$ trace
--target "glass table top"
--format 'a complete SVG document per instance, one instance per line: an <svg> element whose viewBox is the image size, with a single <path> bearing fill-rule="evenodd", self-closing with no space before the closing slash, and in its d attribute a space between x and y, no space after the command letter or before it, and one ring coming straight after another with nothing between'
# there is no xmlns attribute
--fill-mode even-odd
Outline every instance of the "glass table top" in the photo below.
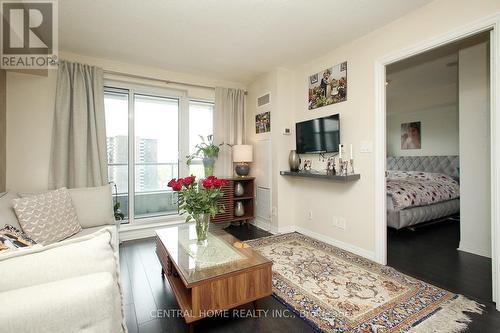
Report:
<svg viewBox="0 0 500 333"><path fill-rule="evenodd" d="M211 224L212 229L208 231L207 241L202 244L198 243L196 233L195 224L194 222L156 230L156 234L172 260L183 280L189 285L219 276L247 269L256 266L270 263L270 261L233 236L221 229L215 228Z"/></svg>

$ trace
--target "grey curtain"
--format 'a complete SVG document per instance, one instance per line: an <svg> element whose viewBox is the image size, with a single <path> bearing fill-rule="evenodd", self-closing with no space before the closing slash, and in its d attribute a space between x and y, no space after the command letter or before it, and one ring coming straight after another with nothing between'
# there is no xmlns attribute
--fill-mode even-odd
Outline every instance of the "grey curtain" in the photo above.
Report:
<svg viewBox="0 0 500 333"><path fill-rule="evenodd" d="M223 88L217 87L215 91L214 135L214 139L215 143L223 143L232 145L244 143L245 133L245 112L244 108L245 100L245 94L244 90L238 89ZM233 174L231 148L225 144L221 149L218 160L215 166L215 175L223 177L228 177Z"/></svg>
<svg viewBox="0 0 500 333"><path fill-rule="evenodd" d="M53 130L51 161L49 180L49 188L55 188L66 187L70 188L106 185L108 181L107 172L107 156L105 122L103 73L102 69L92 66L76 63L61 61L59 65L56 91L55 112Z"/></svg>

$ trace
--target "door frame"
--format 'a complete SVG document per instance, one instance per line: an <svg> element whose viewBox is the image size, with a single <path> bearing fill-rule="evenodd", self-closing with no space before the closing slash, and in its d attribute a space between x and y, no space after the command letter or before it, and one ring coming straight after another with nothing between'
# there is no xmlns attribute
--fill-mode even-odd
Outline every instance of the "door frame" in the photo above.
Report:
<svg viewBox="0 0 500 333"><path fill-rule="evenodd" d="M490 125L491 161L491 226L492 248L492 271L493 301L500 300L500 207L499 203L500 199L500 99L495 92L499 86L500 82L500 13L496 13L439 36L383 56L375 61L375 141L374 145L375 155L375 255L377 263L387 265L387 235L386 190L385 178L386 162L386 66L396 62L479 33L491 30L490 35ZM500 311L500 301L495 307Z"/></svg>

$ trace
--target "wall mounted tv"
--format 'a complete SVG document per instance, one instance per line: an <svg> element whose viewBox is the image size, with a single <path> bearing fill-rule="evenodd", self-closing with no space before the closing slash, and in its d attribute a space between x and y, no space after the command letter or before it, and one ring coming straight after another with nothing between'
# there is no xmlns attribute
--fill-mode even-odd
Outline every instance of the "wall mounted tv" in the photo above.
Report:
<svg viewBox="0 0 500 333"><path fill-rule="evenodd" d="M296 123L296 150L298 154L311 153L327 153L338 152L340 141L340 119L339 114Z"/></svg>

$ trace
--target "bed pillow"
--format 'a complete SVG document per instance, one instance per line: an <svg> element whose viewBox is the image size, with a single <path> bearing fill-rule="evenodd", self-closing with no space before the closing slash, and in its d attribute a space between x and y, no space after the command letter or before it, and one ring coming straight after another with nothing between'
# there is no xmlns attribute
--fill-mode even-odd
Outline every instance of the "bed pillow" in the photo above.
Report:
<svg viewBox="0 0 500 333"><path fill-rule="evenodd" d="M82 229L79 223L77 216L69 191L65 188L60 189L13 200L14 209L23 230L27 235L38 243L45 245L60 241L69 237L81 231Z"/></svg>

